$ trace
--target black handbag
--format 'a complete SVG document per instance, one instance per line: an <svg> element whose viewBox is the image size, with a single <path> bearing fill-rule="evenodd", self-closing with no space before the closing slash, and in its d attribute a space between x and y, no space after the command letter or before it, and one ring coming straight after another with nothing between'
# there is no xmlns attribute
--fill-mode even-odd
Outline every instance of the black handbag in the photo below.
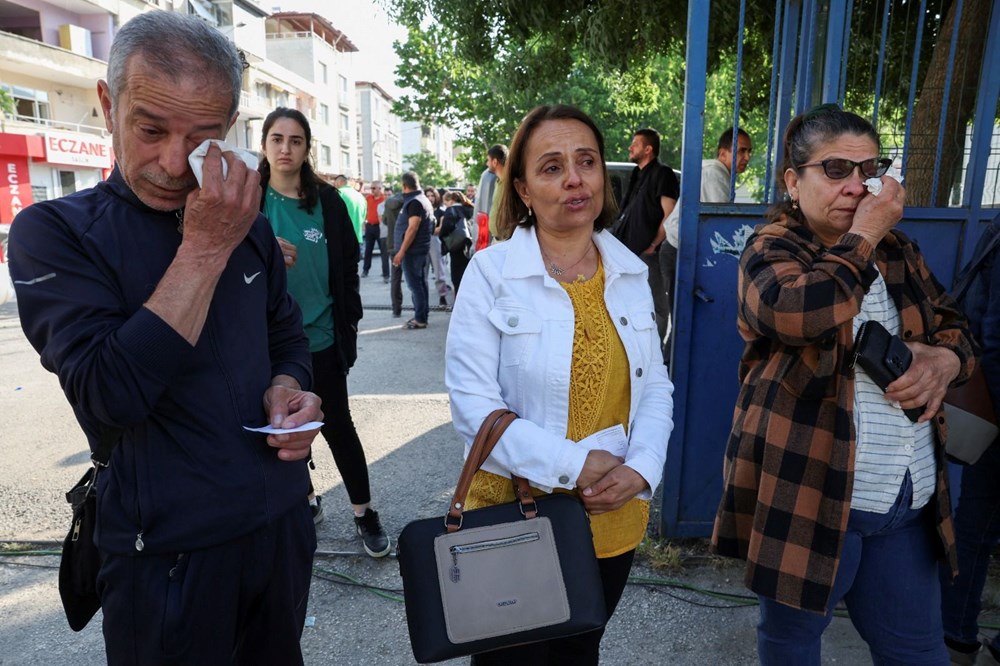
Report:
<svg viewBox="0 0 1000 666"><path fill-rule="evenodd" d="M449 511L445 516L410 522L397 539L397 557L403 584L408 629L414 657L420 663L435 662L516 645L564 637L601 628L608 621L587 512L576 496L562 493L533 498L526 480L513 476L517 501L464 512L464 502L475 474L516 414L507 410L495 410L483 423L463 468Z"/></svg>
<svg viewBox="0 0 1000 666"><path fill-rule="evenodd" d="M95 615L101 604L97 588L97 578L101 565L101 556L94 539L97 516L96 483L99 470L107 466L113 449L117 442L117 432L112 429L103 431L97 450L92 457L93 465L66 495L67 502L71 504L73 515L70 529L63 543L58 582L60 596L69 625L73 631L81 631Z"/></svg>
<svg viewBox="0 0 1000 666"><path fill-rule="evenodd" d="M884 392L889 384L906 372L912 361L912 353L899 336L890 334L878 321L870 320L862 323L856 335L851 366L859 365ZM903 409L906 416L915 423L924 411L925 407Z"/></svg>

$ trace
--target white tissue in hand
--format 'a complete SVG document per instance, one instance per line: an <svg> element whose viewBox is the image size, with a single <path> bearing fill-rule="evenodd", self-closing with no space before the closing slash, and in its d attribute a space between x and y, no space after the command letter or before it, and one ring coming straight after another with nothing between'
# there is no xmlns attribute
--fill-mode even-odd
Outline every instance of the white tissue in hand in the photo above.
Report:
<svg viewBox="0 0 1000 666"><path fill-rule="evenodd" d="M209 146L213 143L219 146L222 152L232 152L247 165L248 169L256 170L258 166L258 157L250 151L230 145L221 140L207 139L200 144L189 156L188 160L199 186L202 186L203 163L208 151ZM223 157L222 164L222 174L225 181L228 173L228 164Z"/></svg>
<svg viewBox="0 0 1000 666"><path fill-rule="evenodd" d="M878 196L882 190L883 184L880 177L866 179L864 184L870 193L874 196ZM903 178L894 166L890 166L884 175L894 179L898 182L902 184Z"/></svg>

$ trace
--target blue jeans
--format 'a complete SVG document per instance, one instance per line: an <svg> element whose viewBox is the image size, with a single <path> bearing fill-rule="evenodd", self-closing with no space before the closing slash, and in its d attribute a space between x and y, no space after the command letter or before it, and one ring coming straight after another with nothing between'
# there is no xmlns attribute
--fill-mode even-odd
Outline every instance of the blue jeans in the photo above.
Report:
<svg viewBox="0 0 1000 666"><path fill-rule="evenodd" d="M823 615L793 608L760 596L760 620L758 624L758 653L761 665L820 666L821 635L831 622L833 607L843 598L856 629L869 646L873 664L907 666L925 665L948 666L950 662L944 643L940 611L940 591L933 530L924 515L932 506L911 510L912 484L907 473L895 503L887 515L851 510L828 612Z"/></svg>
<svg viewBox="0 0 1000 666"><path fill-rule="evenodd" d="M950 580L950 571L942 570L942 612L945 636L954 641L971 644L978 643L978 628L977 620L981 607L981 597L992 551L1000 536L1000 444L996 442L983 453L975 465L963 467L960 498L955 513L955 527L959 574L954 580ZM994 649L1000 649L1000 634L991 641Z"/></svg>
<svg viewBox="0 0 1000 666"><path fill-rule="evenodd" d="M429 302L427 278L429 263L427 252L416 254L408 252L403 256L401 264L404 278L410 291L415 314L413 319L421 323L426 323L428 319Z"/></svg>

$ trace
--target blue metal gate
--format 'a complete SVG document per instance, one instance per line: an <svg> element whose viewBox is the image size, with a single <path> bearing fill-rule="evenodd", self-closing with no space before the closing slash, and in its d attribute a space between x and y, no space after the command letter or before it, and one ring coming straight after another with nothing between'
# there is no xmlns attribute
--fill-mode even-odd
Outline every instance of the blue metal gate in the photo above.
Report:
<svg viewBox="0 0 1000 666"><path fill-rule="evenodd" d="M778 196L773 165L781 164L780 140L790 118L822 102L836 102L874 121L889 152L905 176L912 161L914 108L920 91L921 55L929 48L947 48L948 59L934 146L939 156L946 138L944 117L951 95L970 93L954 88L958 27L965 0L909 0L775 0L767 129L765 148L761 203L699 204L703 145L715 146L714 137L704 137L709 34L712 13L710 0L690 1L688 18L679 255L674 308L674 343L671 372L675 385L674 429L665 466L661 526L665 537L709 536L721 490L723 456L738 388L736 373L743 344L736 332L736 293L738 258L749 232L762 221L766 206ZM934 160L931 194L933 207L907 207L901 229L918 242L938 279L947 286L970 254L984 226L1000 213L1000 133L997 120L1000 95L1000 7L991 9L982 65L976 64L975 105L958 176L943 172ZM736 85L733 94L733 126L741 125L742 81L747 0L741 0L735 41ZM889 118L883 102L889 85L905 103ZM947 8L953 10L955 28L948 43L940 28ZM943 177L951 185L946 202L937 193ZM744 127L758 140L761 128Z"/></svg>

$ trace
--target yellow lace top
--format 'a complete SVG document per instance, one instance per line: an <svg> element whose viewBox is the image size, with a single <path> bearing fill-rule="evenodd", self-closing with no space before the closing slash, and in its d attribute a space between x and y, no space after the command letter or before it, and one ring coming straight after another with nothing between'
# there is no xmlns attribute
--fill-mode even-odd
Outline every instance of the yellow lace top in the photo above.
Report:
<svg viewBox="0 0 1000 666"><path fill-rule="evenodd" d="M577 442L594 433L617 424L622 424L627 430L630 404L630 384L628 360L623 346L604 303L605 272L600 261L595 275L587 281L581 278L574 282L561 284L573 303L575 318L569 411L566 437ZM636 547L644 536L649 514L649 501L633 499L615 511L590 517L595 549L599 559L622 554ZM509 478L480 470L474 477L466 503L468 509L514 501L513 487Z"/></svg>

